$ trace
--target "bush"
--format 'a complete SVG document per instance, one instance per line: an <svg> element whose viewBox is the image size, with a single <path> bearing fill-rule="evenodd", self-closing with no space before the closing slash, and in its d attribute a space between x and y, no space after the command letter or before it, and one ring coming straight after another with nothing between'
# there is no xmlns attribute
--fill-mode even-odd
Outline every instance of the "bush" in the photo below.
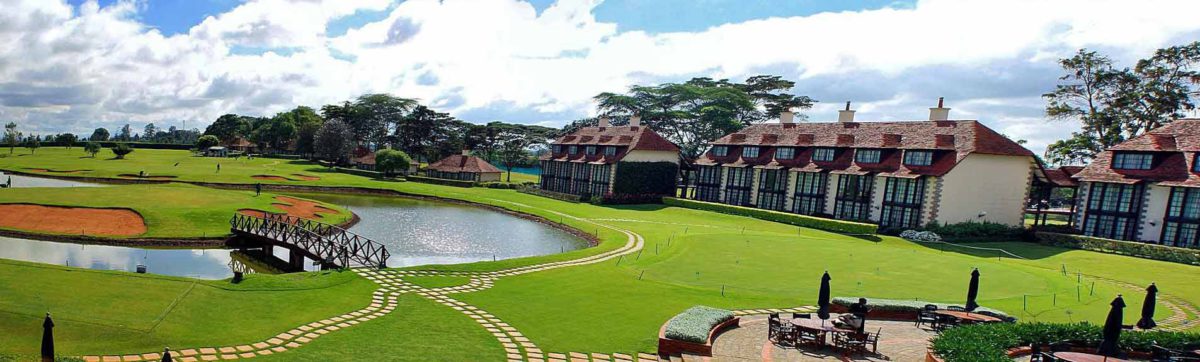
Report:
<svg viewBox="0 0 1200 362"><path fill-rule="evenodd" d="M577 195L556 192L540 189L531 184L518 187L518 191L523 193L546 197L563 201L579 203L577 202L588 201L584 197Z"/></svg>
<svg viewBox="0 0 1200 362"><path fill-rule="evenodd" d="M113 152L117 159L124 159L126 155L133 152L133 148L131 148L128 144L124 143L118 143L111 147L112 152Z"/></svg>
<svg viewBox="0 0 1200 362"><path fill-rule="evenodd" d="M941 242L942 238L936 233L928 231L905 230L899 236L907 240L921 242Z"/></svg>
<svg viewBox="0 0 1200 362"><path fill-rule="evenodd" d="M1035 236L1039 243L1052 246L1102 252L1132 256L1156 260L1173 262L1194 265L1200 265L1200 249L1183 248L1140 242L1134 242L1100 238L1078 235L1074 235L1044 232L1036 232Z"/></svg>
<svg viewBox="0 0 1200 362"><path fill-rule="evenodd" d="M87 142L84 146L85 153L89 154L94 158L97 153L100 152L101 148L100 144L95 142Z"/></svg>
<svg viewBox="0 0 1200 362"><path fill-rule="evenodd" d="M662 203L663 194L616 194L610 193L602 196L597 196L592 198L592 203L597 204L614 205L637 204L655 204Z"/></svg>
<svg viewBox="0 0 1200 362"><path fill-rule="evenodd" d="M196 142L196 147L202 151L215 146L219 145L220 141L216 136L210 135L205 135L198 138Z"/></svg>
<svg viewBox="0 0 1200 362"><path fill-rule="evenodd" d="M529 182L520 183L502 182L485 182L480 184L480 186L493 189L517 189L523 186L535 185L537 183Z"/></svg>
<svg viewBox="0 0 1200 362"><path fill-rule="evenodd" d="M1025 238L1026 229L1022 227L1012 226L990 222L982 222L968 221L954 224L940 225L935 222L925 226L922 230L933 232L950 241L1008 241L1017 240Z"/></svg>
<svg viewBox="0 0 1200 362"><path fill-rule="evenodd" d="M1078 347L1096 348L1101 340L1102 332L1100 326L1083 323L1063 324L1041 323L994 323L961 326L947 330L933 339L932 350L947 362L1009 362L1013 360L1006 355L1006 349L1034 344L1045 345L1061 342L1069 342ZM1157 331L1123 331L1119 345L1127 351L1150 352L1150 346L1156 342L1161 346L1172 349L1189 350L1200 348L1200 334L1155 330Z"/></svg>
<svg viewBox="0 0 1200 362"><path fill-rule="evenodd" d="M613 194L644 194L675 195L676 180L678 176L678 165L670 162L619 162L616 166L616 171L613 183Z"/></svg>
<svg viewBox="0 0 1200 362"><path fill-rule="evenodd" d="M395 171L400 170L408 170L412 162L411 157L402 151L388 149L384 149L376 152L375 156L376 170L385 174L391 174Z"/></svg>
<svg viewBox="0 0 1200 362"><path fill-rule="evenodd" d="M475 186L477 182L469 181L436 178L421 176L411 175L406 178L411 181L449 186L470 188Z"/></svg>
<svg viewBox="0 0 1200 362"><path fill-rule="evenodd" d="M820 218L811 216L774 211L715 203L669 197L663 197L662 202L667 205L750 217L764 220L829 231L850 234L875 234L877 230L877 225L865 223Z"/></svg>
<svg viewBox="0 0 1200 362"><path fill-rule="evenodd" d="M941 309L945 309L956 304L939 303L923 301L905 300L898 300L871 298L867 298L869 307L874 310L901 312L917 312L923 309L925 305L931 304L936 305ZM1002 319L1006 321L1013 322L1017 319L1001 311L983 307L979 307L974 312ZM831 299L831 303L848 307L853 304L857 303L858 297L836 297Z"/></svg>
<svg viewBox="0 0 1200 362"><path fill-rule="evenodd" d="M695 306L671 318L668 322L663 335L669 339L695 343L707 343L707 339L711 330L717 325L735 317L731 311L704 306Z"/></svg>

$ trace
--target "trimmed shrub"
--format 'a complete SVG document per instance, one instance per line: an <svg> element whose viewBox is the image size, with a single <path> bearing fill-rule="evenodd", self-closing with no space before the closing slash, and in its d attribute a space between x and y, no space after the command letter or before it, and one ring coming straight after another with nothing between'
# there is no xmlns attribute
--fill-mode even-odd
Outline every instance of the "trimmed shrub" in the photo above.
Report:
<svg viewBox="0 0 1200 362"><path fill-rule="evenodd" d="M1062 324L1042 323L1001 323L966 325L950 329L935 337L932 342L932 350L947 362L1009 362L1013 360L1006 355L1006 349L1034 344L1047 345L1053 343L1068 342L1077 347L1095 348L1100 342L1102 335L1101 326L1084 323ZM1200 334L1155 330L1157 331L1123 331L1119 345L1126 351L1150 352L1150 345L1155 343L1166 348L1184 350L1192 350L1200 348Z"/></svg>
<svg viewBox="0 0 1200 362"><path fill-rule="evenodd" d="M456 180L435 178L422 176L411 175L406 178L411 181L434 184L459 187L470 188L475 186L477 182L471 181Z"/></svg>
<svg viewBox="0 0 1200 362"><path fill-rule="evenodd" d="M532 183L529 182L523 183L497 182L485 182L478 185L488 188L495 189L516 189L524 185L529 184L531 185L535 183Z"/></svg>
<svg viewBox="0 0 1200 362"><path fill-rule="evenodd" d="M942 238L936 233L929 231L906 230L899 234L900 237L910 241L925 242L941 242Z"/></svg>
<svg viewBox="0 0 1200 362"><path fill-rule="evenodd" d="M730 311L706 306L694 306L671 318L668 322L663 336L670 339L695 343L707 343L707 339L711 330L719 324L734 318L734 314Z"/></svg>
<svg viewBox="0 0 1200 362"><path fill-rule="evenodd" d="M376 166L376 170L385 174L391 174L396 171L408 170L412 163L412 159L409 155L402 151L390 149L383 149L376 152L375 156Z"/></svg>
<svg viewBox="0 0 1200 362"><path fill-rule="evenodd" d="M131 153L135 150L126 143L116 143L111 149L111 150L117 159L124 159L127 154Z"/></svg>
<svg viewBox="0 0 1200 362"><path fill-rule="evenodd" d="M902 312L917 312L923 309L925 305L930 304L937 305L939 309L945 309L952 305L959 306L963 305L922 301L904 300L897 300L873 298L867 298L869 307L874 310ZM1002 319L1011 322L1017 319L1001 311L989 308L979 307L974 312ZM831 299L831 303L848 307L856 303L859 297L835 297Z"/></svg>
<svg viewBox="0 0 1200 362"><path fill-rule="evenodd" d="M592 197L591 202L595 204L615 205L634 204L656 204L662 202L663 195L659 194L616 194L611 193L601 196L596 196Z"/></svg>
<svg viewBox="0 0 1200 362"><path fill-rule="evenodd" d="M936 233L946 240L959 242L982 241L1007 241L1020 240L1026 237L1026 229L1022 227L1010 226L1002 224L990 222L982 222L969 221L960 223L941 225L935 222L925 226L922 230Z"/></svg>
<svg viewBox="0 0 1200 362"><path fill-rule="evenodd" d="M829 231L851 234L875 234L877 230L877 225L865 223L820 218L811 216L774 211L738 206L669 197L663 197L662 202L667 205L750 217L764 220Z"/></svg>
<svg viewBox="0 0 1200 362"><path fill-rule="evenodd" d="M195 145L200 150L205 150L211 147L219 145L220 141L216 136L210 135L206 135L199 137Z"/></svg>
<svg viewBox="0 0 1200 362"><path fill-rule="evenodd" d="M1195 265L1200 265L1200 249L1191 249L1139 242L1124 241L1085 236L1045 232L1035 232L1038 243L1051 246L1094 251L1132 256L1156 260Z"/></svg>
<svg viewBox="0 0 1200 362"><path fill-rule="evenodd" d="M616 166L616 172L613 187L613 194L643 194L674 195L679 166L670 162L619 162Z"/></svg>
<svg viewBox="0 0 1200 362"><path fill-rule="evenodd" d="M546 197L563 201L578 203L580 202L587 201L583 196L556 192L545 190L538 188L533 185L525 185L518 187L518 191L523 193Z"/></svg>

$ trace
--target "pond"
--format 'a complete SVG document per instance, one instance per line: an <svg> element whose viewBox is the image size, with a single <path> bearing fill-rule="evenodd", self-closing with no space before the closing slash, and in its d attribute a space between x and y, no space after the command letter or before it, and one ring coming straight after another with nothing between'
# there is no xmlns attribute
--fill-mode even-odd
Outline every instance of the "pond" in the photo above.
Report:
<svg viewBox="0 0 1200 362"><path fill-rule="evenodd" d="M319 194L297 195L345 206L360 216L361 221L349 230L384 244L390 253L389 267L398 267L431 264L450 264L515 258L558 253L587 247L586 241L559 229L515 216L475 207L439 202L390 197L354 196ZM138 265L145 265L149 273L208 279L220 279L232 276L230 262L235 256L227 249L168 249L89 245L0 237L0 258L105 270L135 271ZM53 180L14 176L14 186L42 184ZM287 261L287 249L276 247L273 254ZM55 184L59 187L89 186L85 183ZM316 269L311 263L306 263L306 269Z"/></svg>

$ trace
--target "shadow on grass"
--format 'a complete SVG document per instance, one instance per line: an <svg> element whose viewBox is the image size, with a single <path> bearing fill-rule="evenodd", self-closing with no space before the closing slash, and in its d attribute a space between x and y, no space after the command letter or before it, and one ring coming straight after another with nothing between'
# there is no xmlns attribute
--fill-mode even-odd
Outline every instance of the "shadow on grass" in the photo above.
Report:
<svg viewBox="0 0 1200 362"><path fill-rule="evenodd" d="M930 243L912 242L912 244L942 252L950 252L965 255L986 258L1017 258L1008 253L1014 254L1024 259L1036 260L1051 257L1074 249L1047 246L1031 242L1014 241L1010 242L959 243Z"/></svg>

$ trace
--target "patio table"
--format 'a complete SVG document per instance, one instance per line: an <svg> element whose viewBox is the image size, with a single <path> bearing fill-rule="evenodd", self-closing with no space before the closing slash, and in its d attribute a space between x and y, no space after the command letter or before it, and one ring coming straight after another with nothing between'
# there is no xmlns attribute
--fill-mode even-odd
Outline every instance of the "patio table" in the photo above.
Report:
<svg viewBox="0 0 1200 362"><path fill-rule="evenodd" d="M796 318L791 321L793 325L799 328L819 331L841 333L851 333L856 332L855 330L836 327L832 321L828 320L823 321L819 319L814 319Z"/></svg>
<svg viewBox="0 0 1200 362"><path fill-rule="evenodd" d="M1130 362L1127 360L1112 357L1108 357L1100 355L1076 352L1056 352L1052 354L1059 359L1071 362Z"/></svg>
<svg viewBox="0 0 1200 362"><path fill-rule="evenodd" d="M939 315L952 317L970 323L984 323L999 322L1002 320L995 317L982 314L963 311L937 310L932 312Z"/></svg>

